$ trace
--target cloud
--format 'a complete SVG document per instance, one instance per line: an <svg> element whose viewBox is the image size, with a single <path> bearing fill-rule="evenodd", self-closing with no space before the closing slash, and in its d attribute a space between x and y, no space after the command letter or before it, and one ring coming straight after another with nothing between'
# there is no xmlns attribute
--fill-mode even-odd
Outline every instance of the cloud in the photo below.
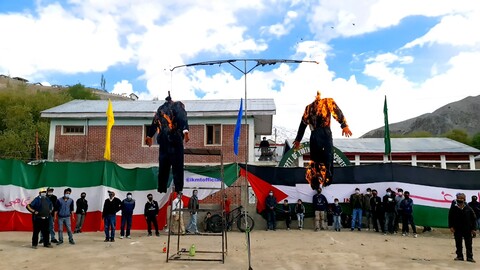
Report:
<svg viewBox="0 0 480 270"><path fill-rule="evenodd" d="M52 4L44 7L39 7L35 15L23 14L6 14L0 15L0 30L5 38L0 45L0 71L7 71L11 74L28 77L35 79L41 77L46 73L57 72L68 74L83 72L95 72L104 71L115 64L128 62L132 55L131 51L120 46L116 23L111 16L105 16L97 20L91 20L77 17L72 13L66 10L60 4Z"/></svg>
<svg viewBox="0 0 480 270"><path fill-rule="evenodd" d="M444 44L454 46L480 47L480 35L474 34L478 32L478 25L480 25L480 4L478 9L467 13L451 15L443 17L439 23L429 30L427 34L408 43L403 48L411 48L416 46L420 46L438 44Z"/></svg>
<svg viewBox="0 0 480 270"><path fill-rule="evenodd" d="M277 37L277 38L289 34L290 32L294 27L293 20L294 20L298 17L298 13L295 11L288 11L286 14L282 23L277 23L273 25L271 25L267 27L262 27L262 31L263 30Z"/></svg>
<svg viewBox="0 0 480 270"><path fill-rule="evenodd" d="M127 94L134 93L133 89L133 85L127 80L123 80L119 82L116 82L113 87L112 93L119 94Z"/></svg>

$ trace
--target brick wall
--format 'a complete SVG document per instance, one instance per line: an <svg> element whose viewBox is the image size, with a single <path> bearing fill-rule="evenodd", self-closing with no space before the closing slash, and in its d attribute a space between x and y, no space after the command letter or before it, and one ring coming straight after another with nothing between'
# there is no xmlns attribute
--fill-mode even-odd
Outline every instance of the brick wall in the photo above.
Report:
<svg viewBox="0 0 480 270"><path fill-rule="evenodd" d="M62 135L61 130L62 126L56 126L56 131L54 155L55 160L62 161L88 161L103 160L103 156L105 147L105 140L106 126L89 126L86 135ZM112 161L120 164L149 164L158 162L158 147L146 147L143 143L143 126L113 126L111 133L111 153ZM222 146L205 146L205 125L192 125L190 128L190 140L185 146L185 148L199 148L222 149L224 154L224 163L231 163L237 160L243 162L245 159L245 135L247 131L247 126L243 124L239 145L239 152L238 159L236 159L233 150L233 137L235 125L222 125ZM185 163L220 163L219 156L197 156L185 155Z"/></svg>

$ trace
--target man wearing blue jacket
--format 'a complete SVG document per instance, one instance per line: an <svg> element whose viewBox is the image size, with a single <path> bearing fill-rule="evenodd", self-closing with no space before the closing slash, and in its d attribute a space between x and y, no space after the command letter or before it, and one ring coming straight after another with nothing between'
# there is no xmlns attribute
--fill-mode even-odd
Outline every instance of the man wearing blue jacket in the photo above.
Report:
<svg viewBox="0 0 480 270"><path fill-rule="evenodd" d="M71 191L70 187L64 190L64 196L58 199L56 209L57 209L56 216L58 219L58 233L59 237L57 245L63 244L63 226L65 225L68 235L69 239L69 243L73 245L75 244L71 228L71 218L75 220L74 215L74 201L70 197Z"/></svg>
<svg viewBox="0 0 480 270"><path fill-rule="evenodd" d="M53 211L53 206L50 200L46 197L47 191L44 187L39 192L39 196L36 197L31 203L26 206L27 210L33 214L32 218L33 220L32 248L36 249L38 244L38 236L39 232L46 236L43 243L44 247L50 248L52 247L49 240L49 220Z"/></svg>
<svg viewBox="0 0 480 270"><path fill-rule="evenodd" d="M135 206L135 201L132 197L132 193L128 191L127 196L127 198L122 201L121 207L122 213L121 222L121 226L120 239L123 239L125 235L126 237L126 238L130 239L130 232L132 224L133 213ZM125 225L126 226L126 236L125 234Z"/></svg>
<svg viewBox="0 0 480 270"><path fill-rule="evenodd" d="M317 194L314 195L312 199L312 203L314 207L315 213L315 231L328 229L327 224L327 218L326 213L328 206L328 202L326 198L322 193L322 188L319 187L317 190Z"/></svg>
<svg viewBox="0 0 480 270"><path fill-rule="evenodd" d="M277 203L277 199L276 199L272 190L271 191L270 189L268 197L267 195L265 202L266 206L265 212L266 210L267 226L267 231L270 230L276 230L276 215L275 210Z"/></svg>
<svg viewBox="0 0 480 270"><path fill-rule="evenodd" d="M408 225L410 224L415 238L417 237L416 227L413 218L413 201L410 197L410 195L409 191L405 191L404 195L404 199L400 202L399 209L401 211L399 211L402 215L402 236L404 236L408 235L409 231Z"/></svg>

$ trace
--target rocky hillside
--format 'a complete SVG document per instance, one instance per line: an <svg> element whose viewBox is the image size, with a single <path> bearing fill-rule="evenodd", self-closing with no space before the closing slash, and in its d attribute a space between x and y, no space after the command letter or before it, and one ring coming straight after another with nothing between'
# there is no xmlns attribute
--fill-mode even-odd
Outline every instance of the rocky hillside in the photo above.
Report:
<svg viewBox="0 0 480 270"><path fill-rule="evenodd" d="M13 86L20 86L24 87L29 91L45 91L58 92L66 89L68 86L55 85L49 86L44 86L40 83L32 83L25 79L16 77L11 77L4 75L0 75L0 91L9 88ZM97 95L103 100L111 99L112 100L129 100L131 98L120 95L110 93L99 89L91 88L86 89L90 90Z"/></svg>
<svg viewBox="0 0 480 270"><path fill-rule="evenodd" d="M469 136L473 135L480 132L480 95L473 97L470 96L461 100L446 105L438 109L431 113L424 114L401 122L390 124L390 134L396 134L403 135L420 132L428 132L435 136L444 134L454 129L465 130ZM384 127L382 127L368 132L360 137L365 138L376 138L383 137L384 133Z"/></svg>

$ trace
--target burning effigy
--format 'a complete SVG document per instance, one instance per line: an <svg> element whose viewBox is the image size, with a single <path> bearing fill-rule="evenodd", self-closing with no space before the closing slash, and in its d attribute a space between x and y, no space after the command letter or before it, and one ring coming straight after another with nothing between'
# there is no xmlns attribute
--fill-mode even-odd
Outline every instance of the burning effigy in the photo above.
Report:
<svg viewBox="0 0 480 270"><path fill-rule="evenodd" d="M332 133L330 128L331 116L340 123L342 130L342 135L348 137L352 135L347 123L346 119L341 110L332 98L321 98L320 90L318 91L314 101L305 108L294 143L294 148L298 149L305 132L307 126L309 126L311 131L310 140L310 154L311 160L307 168L305 177L311 188L315 190L321 187L327 186L331 184L333 180L333 144Z"/></svg>

